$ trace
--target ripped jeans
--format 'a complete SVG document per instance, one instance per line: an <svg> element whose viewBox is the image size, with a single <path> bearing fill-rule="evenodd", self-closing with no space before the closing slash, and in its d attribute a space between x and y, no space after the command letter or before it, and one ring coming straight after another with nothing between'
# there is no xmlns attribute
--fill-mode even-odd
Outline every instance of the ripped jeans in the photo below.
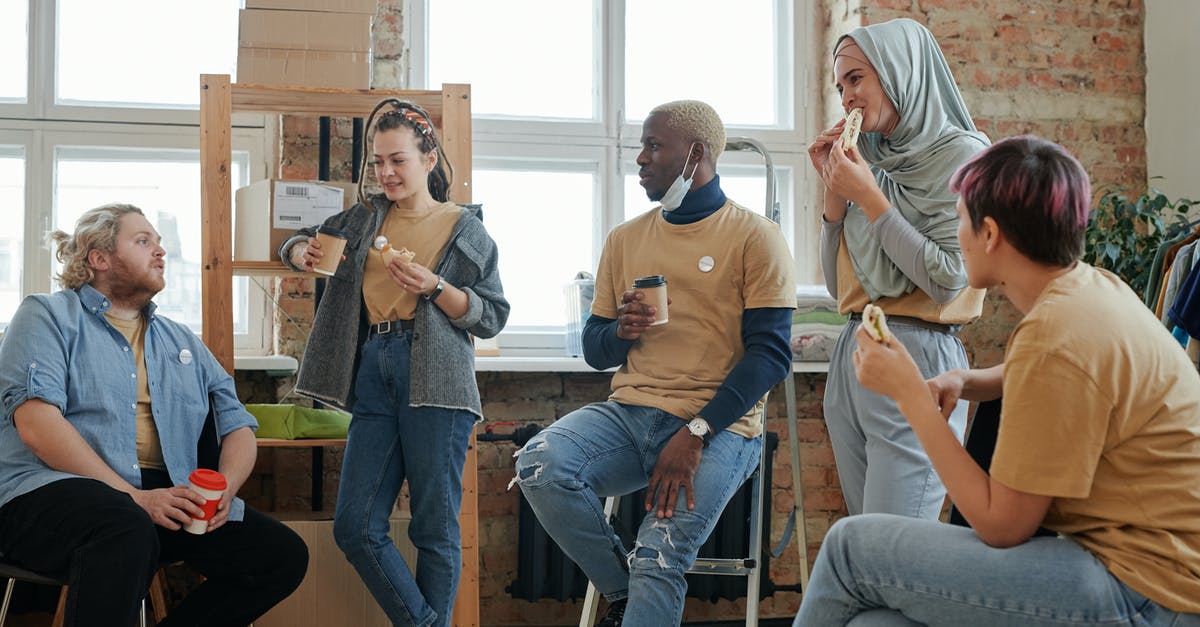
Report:
<svg viewBox="0 0 1200 627"><path fill-rule="evenodd" d="M610 601L628 598L623 624L627 627L679 625L687 586L684 575L715 526L724 507L757 466L760 450L760 442L726 431L716 434L704 450L694 480L695 511L688 511L686 498L681 492L672 518L646 517L638 528L635 548L627 552L603 513L602 497L623 495L647 486L660 450L686 424L682 419L658 409L609 401L588 405L561 418L532 438L518 454L516 465L517 483L546 531Z"/></svg>

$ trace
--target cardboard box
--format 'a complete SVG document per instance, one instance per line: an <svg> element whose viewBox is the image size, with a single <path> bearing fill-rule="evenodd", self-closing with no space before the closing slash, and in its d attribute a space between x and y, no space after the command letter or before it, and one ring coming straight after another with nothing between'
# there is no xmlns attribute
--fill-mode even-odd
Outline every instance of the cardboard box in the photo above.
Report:
<svg viewBox="0 0 1200 627"><path fill-rule="evenodd" d="M319 51L367 52L371 51L371 28L372 16L366 14L244 9L239 12L239 47Z"/></svg>
<svg viewBox="0 0 1200 627"><path fill-rule="evenodd" d="M248 84L335 88L346 89L369 89L372 77L371 52L317 51L293 50L274 48L251 48L239 47L238 56L237 83Z"/></svg>
<svg viewBox="0 0 1200 627"><path fill-rule="evenodd" d="M389 627L391 624L333 540L333 520L298 519L281 521L302 537L308 547L310 559L306 576L295 592L253 623L258 627ZM416 570L417 551L408 538L409 514L394 512L390 521L391 537L410 569Z"/></svg>
<svg viewBox="0 0 1200 627"><path fill-rule="evenodd" d="M245 5L247 9L275 9L330 12L357 13L375 15L377 11L378 0L246 0Z"/></svg>
<svg viewBox="0 0 1200 627"><path fill-rule="evenodd" d="M356 184L341 182L288 181L268 178L239 189L235 193L234 259L240 261L279 261L278 248L300 228L320 225L326 218L354 205L356 201Z"/></svg>

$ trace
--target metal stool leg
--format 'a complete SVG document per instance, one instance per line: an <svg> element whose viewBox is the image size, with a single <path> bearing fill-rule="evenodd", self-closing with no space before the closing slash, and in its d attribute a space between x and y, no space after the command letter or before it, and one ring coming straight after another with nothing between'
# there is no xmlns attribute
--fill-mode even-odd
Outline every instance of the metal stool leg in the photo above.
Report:
<svg viewBox="0 0 1200 627"><path fill-rule="evenodd" d="M3 627L6 621L12 594L15 584L15 579L9 578L6 586L2 604L0 607L0 627Z"/></svg>
<svg viewBox="0 0 1200 627"><path fill-rule="evenodd" d="M592 582L589 580L583 606L583 610L581 614L580 627L593 627L595 620L600 594ZM604 511L606 519L611 519L617 512L620 500L616 497L606 497ZM1 623L0 627L4 627Z"/></svg>

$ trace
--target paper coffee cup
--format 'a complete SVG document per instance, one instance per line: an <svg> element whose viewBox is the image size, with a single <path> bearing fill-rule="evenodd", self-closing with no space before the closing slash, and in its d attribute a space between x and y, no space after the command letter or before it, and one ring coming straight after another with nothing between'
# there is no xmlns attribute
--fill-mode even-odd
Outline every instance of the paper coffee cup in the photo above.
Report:
<svg viewBox="0 0 1200 627"><path fill-rule="evenodd" d="M650 326L657 326L668 322L668 308L667 281L663 275L653 275L636 279L633 283L633 289L643 292L643 304L656 308L655 320Z"/></svg>
<svg viewBox="0 0 1200 627"><path fill-rule="evenodd" d="M313 271L324 275L333 276L337 271L346 242L345 234L337 230L321 227L315 237L319 241L322 254L321 262L313 266Z"/></svg>
<svg viewBox="0 0 1200 627"><path fill-rule="evenodd" d="M188 481L191 489L201 495L207 500L205 504L200 506L203 512L202 517L198 518L194 517L184 528L189 533L200 535L206 533L210 519L215 514L221 498L228 486L225 477L219 472L207 469L197 469L191 473Z"/></svg>

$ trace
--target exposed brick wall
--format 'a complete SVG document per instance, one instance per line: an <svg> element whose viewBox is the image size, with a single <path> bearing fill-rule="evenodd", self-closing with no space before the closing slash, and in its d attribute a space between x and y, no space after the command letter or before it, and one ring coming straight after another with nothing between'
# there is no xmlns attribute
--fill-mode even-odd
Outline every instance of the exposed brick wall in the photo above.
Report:
<svg viewBox="0 0 1200 627"><path fill-rule="evenodd" d="M1146 185L1142 37L1143 10L1140 1L948 0L818 0L813 21L828 52L837 36L855 26L907 15L928 25L941 44L978 126L994 138L1031 131L1068 146L1082 161L1096 184ZM579 604L550 601L531 603L511 599L504 589L516 576L517 495L504 490L512 476L512 443L482 442L478 451L481 563L480 581L482 625L548 625L577 623ZM481 373L478 378L487 414L492 421L543 422L607 395L606 374ZM825 532L845 512L821 408L824 375L796 375L796 380L809 558L814 560ZM241 493L254 505L266 510L301 511L309 509L309 452L305 450L263 450L256 472ZM312 315L312 280L273 279L278 303L276 349L300 357ZM981 320L963 330L962 338L974 364L986 367L1002 360L1004 342L1019 314L998 294L990 294ZM399 36L402 0L381 0L375 28L375 88L402 88L406 47ZM778 538L792 501L790 453L781 387L772 394L766 427L781 436L774 467L772 527ZM287 177L316 177L316 120L286 116L282 125L281 174ZM294 378L275 380L239 373L239 394L246 402L288 401ZM830 54L811 61L817 74L812 84L827 121L836 120L841 110L832 89ZM349 181L350 126L347 120L334 120L333 177ZM739 619L745 602L713 604L688 600L687 620ZM781 558L771 562L770 578L781 585L799 582L794 541ZM760 606L763 618L793 616L800 600L796 593L778 593ZM332 448L325 451L325 509L332 512L342 451Z"/></svg>

